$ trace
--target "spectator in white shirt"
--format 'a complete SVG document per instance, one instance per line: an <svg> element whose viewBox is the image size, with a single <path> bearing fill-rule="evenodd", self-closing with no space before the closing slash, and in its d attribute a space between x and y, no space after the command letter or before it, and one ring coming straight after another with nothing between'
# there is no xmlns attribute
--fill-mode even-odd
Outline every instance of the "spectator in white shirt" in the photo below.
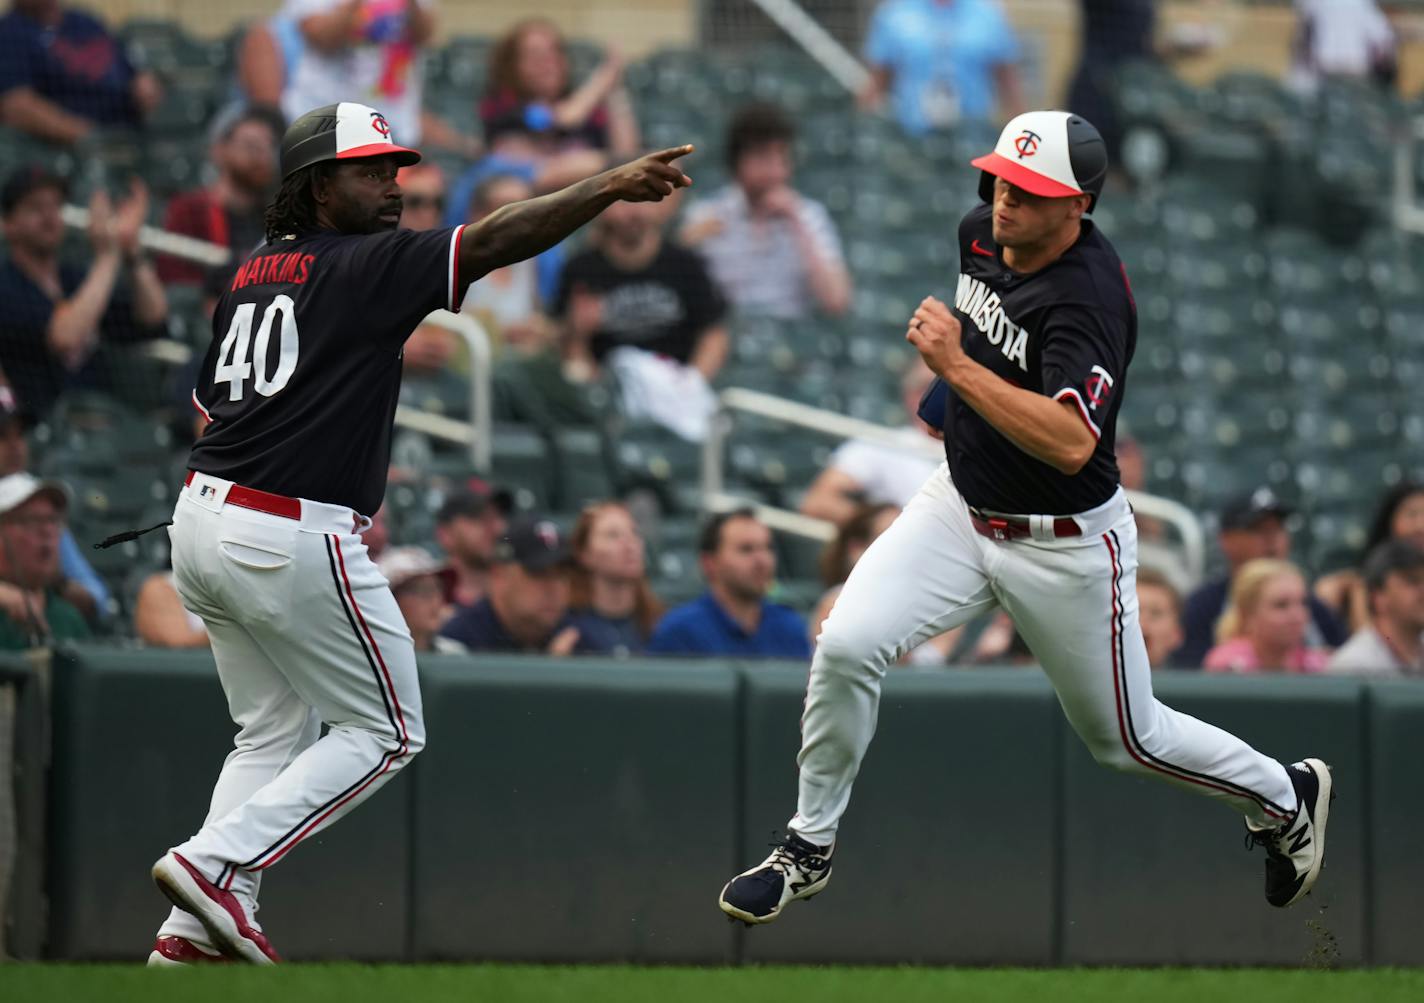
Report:
<svg viewBox="0 0 1424 1003"><path fill-rule="evenodd" d="M1364 574L1371 620L1353 635L1330 659L1326 671L1341 674L1370 675L1404 674L1424 677L1424 551L1406 540L1388 540L1376 548L1365 561Z"/></svg>
<svg viewBox="0 0 1424 1003"><path fill-rule="evenodd" d="M733 183L691 207L680 239L703 253L719 285L735 310L790 319L804 318L816 311L833 315L843 314L850 307L852 287L837 233L825 206L798 193L792 186L794 129L789 119L774 105L752 104L737 111L728 129L727 152Z"/></svg>
<svg viewBox="0 0 1424 1003"><path fill-rule="evenodd" d="M435 0L288 0L279 17L295 24L301 41L283 84L281 108L290 122L311 109L344 101L363 102L381 108L395 140L410 147L422 142L472 157L481 151L481 144L423 108L424 49L435 33Z"/></svg>
<svg viewBox="0 0 1424 1003"><path fill-rule="evenodd" d="M1289 84L1304 94L1313 94L1324 79L1335 78L1370 80L1381 85L1392 85L1397 73L1397 42L1393 28L1376 0L1295 0L1298 19Z"/></svg>
<svg viewBox="0 0 1424 1003"><path fill-rule="evenodd" d="M496 349L508 348L524 355L534 354L549 346L552 334L550 323L542 312L539 297L539 262L530 258L494 270L469 285L461 310L478 316L495 343ZM506 205L533 197L533 190L527 181L514 174L491 174L474 189L469 222L474 223Z"/></svg>
<svg viewBox="0 0 1424 1003"><path fill-rule="evenodd" d="M933 448L926 448L937 435L917 415L919 401L935 376L918 358L914 358L901 377L901 398L910 422L898 431L902 445L893 445L856 439L845 441L832 455L827 467L815 479L802 500L801 512L842 525L855 514L862 504L905 506L939 465L941 458Z"/></svg>

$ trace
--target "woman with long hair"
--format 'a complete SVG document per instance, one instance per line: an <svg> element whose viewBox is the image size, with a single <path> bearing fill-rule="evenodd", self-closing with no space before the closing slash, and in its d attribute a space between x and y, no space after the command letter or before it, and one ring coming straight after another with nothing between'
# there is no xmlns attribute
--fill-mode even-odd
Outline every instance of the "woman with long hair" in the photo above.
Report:
<svg viewBox="0 0 1424 1003"><path fill-rule="evenodd" d="M487 82L478 107L487 155L468 169L451 186L446 218L447 226L467 222L477 187L494 175L513 175L527 182L537 194L553 191L606 169L611 159L638 152L641 141L632 103L623 85L623 60L613 51L581 84L574 85L565 39L557 26L546 18L530 17L515 23L496 43L490 55ZM551 288L540 287L546 299L554 295Z"/></svg>
<svg viewBox="0 0 1424 1003"><path fill-rule="evenodd" d="M1241 567L1232 581L1227 607L1216 627L1217 645L1205 656L1204 667L1207 671L1243 673L1270 672L1311 673L1323 671L1328 657L1327 650L1307 646L1305 638L1310 616L1306 600L1307 586L1302 572L1289 561L1264 558L1251 561Z"/></svg>
<svg viewBox="0 0 1424 1003"><path fill-rule="evenodd" d="M615 51L581 84L574 87L565 39L554 22L536 17L517 22L497 43L491 55L487 88L479 109L487 141L494 148L506 133L519 133L534 140L543 154L579 147L616 153L633 152L639 143L636 123L622 81L623 61Z"/></svg>
<svg viewBox="0 0 1424 1003"><path fill-rule="evenodd" d="M890 503L861 505L839 528L836 535L821 553L819 568L823 584L830 588L844 583L854 565L869 546L894 520L901 512L900 506Z"/></svg>
<svg viewBox="0 0 1424 1003"><path fill-rule="evenodd" d="M646 572L644 540L630 511L619 501L601 501L583 509L571 534L571 546L576 560L571 587L570 604L571 618L588 650L624 655L642 651L665 609L651 589Z"/></svg>
<svg viewBox="0 0 1424 1003"><path fill-rule="evenodd" d="M1361 563L1382 544L1390 540L1402 540L1424 549L1424 483L1404 481L1386 491L1377 504L1361 555ZM1315 596L1333 611L1352 633L1366 626L1369 621L1368 596L1363 577L1357 568L1345 568L1321 577L1315 584Z"/></svg>

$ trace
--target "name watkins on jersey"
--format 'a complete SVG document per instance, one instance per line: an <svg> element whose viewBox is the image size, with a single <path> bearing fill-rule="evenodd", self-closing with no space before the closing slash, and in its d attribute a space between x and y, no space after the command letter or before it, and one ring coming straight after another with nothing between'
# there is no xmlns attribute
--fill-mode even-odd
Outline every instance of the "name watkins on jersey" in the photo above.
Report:
<svg viewBox="0 0 1424 1003"><path fill-rule="evenodd" d="M293 252L253 257L238 269L231 284L231 292L253 284L278 283L305 284L316 255Z"/></svg>
<svg viewBox="0 0 1424 1003"><path fill-rule="evenodd" d="M984 282L962 272L958 278L955 300L955 308L968 317L991 344L999 347L1006 359L1017 363L1024 372L1028 370L1026 354L1027 346L1027 331L1010 320L1000 304L1000 299Z"/></svg>

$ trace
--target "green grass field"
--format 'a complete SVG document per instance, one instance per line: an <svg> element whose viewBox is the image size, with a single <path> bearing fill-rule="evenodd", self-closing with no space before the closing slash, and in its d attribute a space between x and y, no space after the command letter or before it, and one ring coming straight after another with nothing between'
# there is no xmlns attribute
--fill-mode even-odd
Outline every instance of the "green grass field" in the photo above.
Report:
<svg viewBox="0 0 1424 1003"><path fill-rule="evenodd" d="M129 1003L282 1003L351 1003L368 1000L395 1003L547 1001L551 1003L725 1003L729 1001L805 1003L1005 1003L1009 1001L1173 1003L1351 1001L1382 1003L1424 1000L1424 970L1317 971L1266 969L1073 969L1069 970L787 967L698 969L694 968L580 967L486 965L367 966L347 965L290 965L279 969L221 968L187 971L149 971L135 965L0 965L0 999L10 1003Z"/></svg>

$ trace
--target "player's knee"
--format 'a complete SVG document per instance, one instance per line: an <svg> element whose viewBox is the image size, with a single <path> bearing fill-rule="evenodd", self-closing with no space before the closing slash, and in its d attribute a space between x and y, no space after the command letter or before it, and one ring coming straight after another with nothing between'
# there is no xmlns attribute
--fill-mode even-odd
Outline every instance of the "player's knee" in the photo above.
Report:
<svg viewBox="0 0 1424 1003"><path fill-rule="evenodd" d="M834 624L828 620L817 640L815 666L843 673L857 673L867 668L882 672L884 667L883 639L876 636L874 632L851 625Z"/></svg>
<svg viewBox="0 0 1424 1003"><path fill-rule="evenodd" d="M404 741L403 742L405 753L403 758L407 761L419 752L425 747L425 731L423 721L420 717L407 716L405 723Z"/></svg>
<svg viewBox="0 0 1424 1003"><path fill-rule="evenodd" d="M1125 772L1132 772L1140 768L1140 764L1125 744L1116 729L1106 730L1098 734L1080 736L1099 765L1109 769Z"/></svg>

